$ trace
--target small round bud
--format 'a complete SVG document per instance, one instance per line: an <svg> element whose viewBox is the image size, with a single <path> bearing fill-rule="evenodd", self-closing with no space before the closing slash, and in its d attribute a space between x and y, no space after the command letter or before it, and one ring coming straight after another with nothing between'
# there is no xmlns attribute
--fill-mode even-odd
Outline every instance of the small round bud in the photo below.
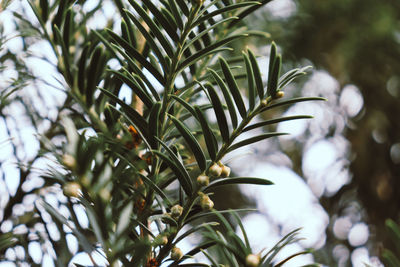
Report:
<svg viewBox="0 0 400 267"><path fill-rule="evenodd" d="M199 175L197 178L197 183L201 186L207 186L209 183L209 177L205 175Z"/></svg>
<svg viewBox="0 0 400 267"><path fill-rule="evenodd" d="M222 168L221 175L221 177L229 177L231 169L230 168L230 167L224 165Z"/></svg>
<svg viewBox="0 0 400 267"><path fill-rule="evenodd" d="M246 266L249 267L258 267L260 264L260 255L253 254L249 254L248 256L247 254L246 261Z"/></svg>
<svg viewBox="0 0 400 267"><path fill-rule="evenodd" d="M183 257L183 253L181 249L177 247L173 247L175 248L172 248L170 256L174 261L178 261L179 260Z"/></svg>
<svg viewBox="0 0 400 267"><path fill-rule="evenodd" d="M277 98L282 98L284 96L284 92L282 91L277 91L275 97L275 98L279 99Z"/></svg>
<svg viewBox="0 0 400 267"><path fill-rule="evenodd" d="M209 173L213 176L215 177L219 177L221 175L222 169L218 164L214 163L209 169Z"/></svg>
<svg viewBox="0 0 400 267"><path fill-rule="evenodd" d="M214 207L214 203L208 196L204 194L203 196L202 194L200 201L200 205L203 210L210 210Z"/></svg>
<svg viewBox="0 0 400 267"><path fill-rule="evenodd" d="M105 201L107 202L110 201L111 197L111 195L110 190L106 188L102 188L99 193L100 197Z"/></svg>
<svg viewBox="0 0 400 267"><path fill-rule="evenodd" d="M81 194L81 187L78 183L74 182L67 182L63 187L63 194L68 197L79 197Z"/></svg>
<svg viewBox="0 0 400 267"><path fill-rule="evenodd" d="M171 216L176 219L180 217L183 211L183 207L179 205L174 205L171 209Z"/></svg>
<svg viewBox="0 0 400 267"><path fill-rule="evenodd" d="M201 207L203 210L207 210L207 211L211 210L214 206L214 202L210 199L206 200L208 201L204 201L201 203Z"/></svg>
<svg viewBox="0 0 400 267"><path fill-rule="evenodd" d="M261 102L261 104L264 108L265 107L268 105L268 100L267 99L263 99Z"/></svg>
<svg viewBox="0 0 400 267"><path fill-rule="evenodd" d="M68 154L64 154L62 158L62 163L67 167L70 169L74 169L76 166L76 160L72 155Z"/></svg>

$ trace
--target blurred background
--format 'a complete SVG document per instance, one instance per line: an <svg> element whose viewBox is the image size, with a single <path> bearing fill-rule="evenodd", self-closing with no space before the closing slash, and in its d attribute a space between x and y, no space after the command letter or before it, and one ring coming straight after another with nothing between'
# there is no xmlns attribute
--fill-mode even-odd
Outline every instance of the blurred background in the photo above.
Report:
<svg viewBox="0 0 400 267"><path fill-rule="evenodd" d="M266 177L276 184L266 188L247 186L232 188L215 195L217 208L257 206L259 213L243 216L244 224L257 250L269 248L285 234L298 227L303 227L300 233L304 240L287 248L286 254L302 248L315 248L314 259L326 266L383 266L378 258L383 248L393 248L384 224L387 217L399 222L400 190L400 57L400 2L393 0L335 0L313 1L274 0L245 21L250 28L270 32L272 40L251 39L234 45L240 51L247 46L256 52L265 75L268 68L269 41L274 40L283 56L284 70L309 65L313 67L308 75L284 89L287 96L323 96L329 100L324 103L300 103L282 111L285 115L310 114L314 119L278 124L277 129L292 135L267 141L229 156L226 160L237 175ZM1 40L6 44L0 52L1 75L0 86L2 96L13 90L18 90L10 103L2 102L0 106L0 206L1 230L5 232L16 224L7 220L11 213L22 215L34 209L30 196L44 184L38 175L52 160L37 157L39 146L36 134L53 134L47 128L64 96L59 87L58 77L48 73L57 73L51 63L55 63L45 43L14 37L16 28L24 29L24 24L15 25L12 10L26 14L26 23L33 19L28 7L15 0L7 11L0 12ZM95 21L89 22L89 27L103 27L115 14L108 0L101 6L94 1L87 1L87 9L99 13ZM284 266L299 266L310 262L312 256L303 256ZM16 163L32 165L38 171L26 173ZM7 251L9 258L18 258L18 250ZM49 192L49 202L62 196ZM17 189L21 183L25 184L19 193ZM9 199L19 200L10 205ZM40 78L31 83L32 76Z"/></svg>
<svg viewBox="0 0 400 267"><path fill-rule="evenodd" d="M272 2L248 21L250 27L267 30L280 47L283 54L283 62L289 66L313 65L313 72L301 83L287 88L285 93L304 95L320 95L328 99L327 103L297 104L285 112L305 111L316 117L312 120L289 125L281 124L277 127L292 133L289 137L280 139L276 145L289 159L284 156L267 161L276 167L278 162L292 170L296 176L302 178L317 201L317 213L309 208L301 215L295 216L289 220L306 217L303 232L306 242L317 249L315 256L321 262L329 266L364 266L363 263L379 266L377 257L384 247L392 247L384 223L386 218L391 218L399 223L400 187L400 105L400 2L391 0L375 1L344 0L304 1L281 0ZM289 196L296 195L300 188L286 189L296 186L292 184L285 187ZM273 211L276 204L259 204L267 207L265 214ZM319 235L316 242L309 235ZM279 221L283 227L291 223ZM265 198L271 202L271 195ZM273 221L278 217L270 216ZM300 203L291 203L296 206Z"/></svg>

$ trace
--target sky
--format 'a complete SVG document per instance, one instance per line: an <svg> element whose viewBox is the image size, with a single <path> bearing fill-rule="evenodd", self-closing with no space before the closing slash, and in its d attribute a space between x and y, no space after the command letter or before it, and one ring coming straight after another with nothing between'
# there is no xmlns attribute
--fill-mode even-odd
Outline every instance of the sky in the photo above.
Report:
<svg viewBox="0 0 400 267"><path fill-rule="evenodd" d="M301 93L306 96L319 95L327 98L330 103L299 103L289 108L284 115L305 114L315 116L312 120L300 120L281 123L278 127L278 131L291 133L291 135L279 138L279 145L288 146L297 141L305 143L304 161L302 167L305 177L300 177L291 170L291 160L280 151L275 142L264 141L229 154L225 160L237 175L267 178L274 182L274 186L260 186L244 185L239 188L245 195L256 200L258 212L243 217L243 222L255 251L271 248L283 235L301 226L300 236L306 238L300 242L288 247L277 257L281 259L304 248L312 247L318 249L325 244L325 232L329 222L329 216L318 202L318 198L324 195L332 195L351 179L351 175L344 166L348 163L349 144L340 133L344 129L347 119L355 116L362 110L363 100L357 87L350 85L340 88L338 82L325 71L315 69L310 73ZM344 247L334 247L338 258L343 260L350 257L354 266L362 266L365 261L375 265L376 259L369 257L368 251L364 246L369 236L369 227L363 222L349 216L335 219L333 229L336 236L344 239L348 238L351 245L358 247L350 256ZM18 185L16 163L11 157L1 168L0 172L5 176L5 182L0 181L0 207L4 206L8 199L6 192L14 193ZM54 67L39 59L31 59L28 63L34 74L56 88L60 88ZM267 11L278 18L285 19L296 11L296 4L290 0L277 0L266 6ZM23 136L17 137L24 143L28 159L37 153L38 147L37 137L34 130L19 123L13 126L23 130ZM55 116L56 107L61 103L64 95L61 91L42 83L45 99L50 108L46 111L50 117ZM9 23L12 10L18 10L19 2L15 1L7 12L0 12L0 22L4 27L6 34L13 36L13 25ZM4 124L0 124L0 159L5 160L11 153L11 148L7 141L8 136ZM54 63L55 59L46 43L40 42L31 48L34 55L45 56ZM30 248L32 257L39 259L42 255L45 260L44 266L51 266L51 252L41 255L39 243L31 243ZM312 255L302 255L289 262L285 267L296 266L312 262ZM10 68L1 74L0 85L17 74ZM16 52L23 44L16 37L5 44ZM74 258L72 262L91 264L86 254L82 253ZM322 138L332 125L335 125L338 132L331 139ZM67 235L71 251L77 251L77 240L71 235ZM267 69L268 56L259 58L260 69ZM185 243L180 244L184 252L190 250L191 243L188 239ZM114 15L106 0L104 10L107 16ZM100 27L105 24L105 20L98 20L88 27ZM83 225L87 219L83 209L78 211ZM44 168L50 162L45 160L38 163L37 169ZM269 45L259 49L260 54L268 55ZM17 115L20 111L20 107L14 106L12 112ZM0 263L0 267L15 266L10 263ZM292 87L288 86L285 93L290 97ZM308 131L313 133L308 140L304 137ZM96 260L101 265L102 257L97 254ZM2 230L7 229L7 224L1 223ZM339 107L332 108L333 103L339 103ZM87 1L88 9L94 0ZM40 183L38 178L32 183ZM49 198L49 202L56 201Z"/></svg>

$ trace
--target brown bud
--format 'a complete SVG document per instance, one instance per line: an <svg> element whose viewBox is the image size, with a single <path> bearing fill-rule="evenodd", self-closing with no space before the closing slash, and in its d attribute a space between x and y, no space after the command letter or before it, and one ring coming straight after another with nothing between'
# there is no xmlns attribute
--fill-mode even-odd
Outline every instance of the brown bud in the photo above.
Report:
<svg viewBox="0 0 400 267"><path fill-rule="evenodd" d="M209 183L209 176L203 175L199 175L197 178L197 183L201 186L207 186Z"/></svg>
<svg viewBox="0 0 400 267"><path fill-rule="evenodd" d="M81 187L78 183L74 182L69 182L65 184L64 184L63 188L63 192L65 196L70 197L79 197L81 194Z"/></svg>
<svg viewBox="0 0 400 267"><path fill-rule="evenodd" d="M179 260L183 257L183 253L181 249L177 247L173 247L175 248L172 248L170 256L174 261L178 261Z"/></svg>
<svg viewBox="0 0 400 267"><path fill-rule="evenodd" d="M203 210L210 210L214 207L214 203L207 195L203 194L202 193L200 200L200 205Z"/></svg>
<svg viewBox="0 0 400 267"><path fill-rule="evenodd" d="M222 169L218 164L214 163L209 169L209 174L210 174L215 177L219 177L221 175Z"/></svg>
<svg viewBox="0 0 400 267"><path fill-rule="evenodd" d="M268 100L267 99L263 99L261 102L261 106L264 107L266 107L268 104Z"/></svg>
<svg viewBox="0 0 400 267"><path fill-rule="evenodd" d="M258 267L260 264L260 255L253 254L249 254L248 256L247 254L246 261L246 267Z"/></svg>
<svg viewBox="0 0 400 267"><path fill-rule="evenodd" d="M171 216L176 219L180 217L183 211L183 207L179 205L174 205L171 209Z"/></svg>
<svg viewBox="0 0 400 267"><path fill-rule="evenodd" d="M70 169L74 169L76 166L76 160L72 155L68 154L64 154L62 158L62 162L66 167Z"/></svg>
<svg viewBox="0 0 400 267"><path fill-rule="evenodd" d="M227 166L223 165L221 173L221 177L229 177L231 169Z"/></svg>
<svg viewBox="0 0 400 267"><path fill-rule="evenodd" d="M277 91L275 97L276 98L278 99L283 97L284 96L284 92L282 91Z"/></svg>

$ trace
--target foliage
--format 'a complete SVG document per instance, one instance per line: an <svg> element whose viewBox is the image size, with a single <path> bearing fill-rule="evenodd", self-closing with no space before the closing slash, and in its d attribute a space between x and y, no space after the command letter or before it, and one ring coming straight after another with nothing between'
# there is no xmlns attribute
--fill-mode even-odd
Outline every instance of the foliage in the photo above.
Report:
<svg viewBox="0 0 400 267"><path fill-rule="evenodd" d="M94 253L99 252L111 266L159 266L162 262L173 266L218 266L223 263L232 266L280 266L292 258L309 251L300 252L279 263L275 263L275 256L286 245L297 241L297 229L286 236L267 253L253 252L236 210L215 210L211 195L216 187L234 184L247 184L270 185L271 181L253 177L231 177L229 167L222 163L227 154L244 146L286 133L270 132L238 140L242 133L282 121L309 118L309 116L296 116L277 118L251 124L253 118L290 104L324 99L319 97L284 98L283 88L295 78L305 73L303 69L295 69L281 75L281 55L277 53L275 43L271 45L268 79L264 80L255 55L249 50L243 51L242 57L227 57L233 53L227 45L239 39L265 35L242 27L242 19L270 1L160 1L155 3L149 0L124 2L117 0L113 2L120 15L120 19L111 18L104 29L88 29L87 24L95 19L102 7L101 1L88 12L84 1L44 1L28 1L37 21L30 21L21 13L15 12L24 44L29 46L34 38L49 43L55 58L55 67L62 78L59 82L65 95L54 119L41 117L39 113L28 109L34 125L47 120L51 123L39 137L40 149L35 157L26 162L18 158L17 145L13 144L15 157L19 161L20 181L16 193L10 196L2 214L2 219L12 224L10 231L0 231L0 248L2 256L10 248L22 247L25 255L14 262L37 265L29 251L29 242L38 242L44 251L53 251L55 266L67 266L78 252L86 252L95 264ZM46 158L54 162L39 174L44 181L43 186L27 191L22 188L35 170L35 163ZM202 233L203 238L192 250L184 254L179 247L179 242L194 233ZM6 105L16 100L11 97L17 88L24 89L23 78L18 78L18 87L12 84L2 95L1 108L7 111ZM36 196L33 209L17 216L13 209L30 195ZM223 214L232 214L243 232L244 240L239 237ZM201 252L208 258L210 263L183 263L188 259ZM67 236L73 236L79 244L77 251L71 252ZM86 226L76 211L84 208L88 222ZM131 100L120 97L124 91L132 92ZM20 226L27 230L20 233L14 230ZM49 201L49 194L56 196L56 201ZM209 115L216 118L216 123L210 123ZM196 223L203 218L209 218L203 223ZM9 113L1 113L6 120Z"/></svg>
<svg viewBox="0 0 400 267"><path fill-rule="evenodd" d="M392 239L392 241L395 246L395 252L392 251L388 249L384 249L382 253L382 258L385 264L385 266L392 267L397 266L400 264L400 260L397 255L400 255L400 228L398 224L396 224L393 220L389 219L388 218L385 222L387 230L389 233Z"/></svg>

